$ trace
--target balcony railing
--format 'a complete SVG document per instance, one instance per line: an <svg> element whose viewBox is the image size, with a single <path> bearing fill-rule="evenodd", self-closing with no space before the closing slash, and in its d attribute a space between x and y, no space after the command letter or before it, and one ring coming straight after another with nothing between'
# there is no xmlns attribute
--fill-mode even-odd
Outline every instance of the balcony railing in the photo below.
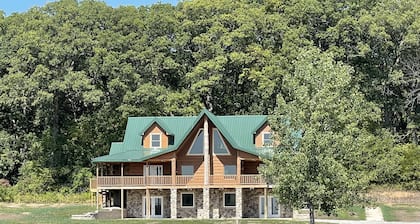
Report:
<svg viewBox="0 0 420 224"><path fill-rule="evenodd" d="M262 175L241 175L240 178L240 183L243 184L266 184L266 182L263 178Z"/></svg>
<svg viewBox="0 0 420 224"><path fill-rule="evenodd" d="M147 185L155 186L159 186L172 185L172 177L170 176L148 176L147 179Z"/></svg>
<svg viewBox="0 0 420 224"><path fill-rule="evenodd" d="M176 185L188 185L188 183L192 180L193 176L191 175L183 175L181 176L177 175L176 178Z"/></svg>
<svg viewBox="0 0 420 224"><path fill-rule="evenodd" d="M147 176L147 179L143 176L101 176L97 179L95 178L90 180L90 187L91 189L113 187L134 187L157 186L172 186L172 176L166 175L164 176ZM261 175L253 174L241 174L240 177L240 185L265 185L266 183ZM176 181L175 185L180 186L187 186L192 184L192 180L194 176L177 175L175 181ZM235 175L224 175L222 178L220 181L215 179L213 175L210 178L210 185L223 185L224 183L222 179L227 180L237 180L238 177ZM197 180L193 183L197 186Z"/></svg>

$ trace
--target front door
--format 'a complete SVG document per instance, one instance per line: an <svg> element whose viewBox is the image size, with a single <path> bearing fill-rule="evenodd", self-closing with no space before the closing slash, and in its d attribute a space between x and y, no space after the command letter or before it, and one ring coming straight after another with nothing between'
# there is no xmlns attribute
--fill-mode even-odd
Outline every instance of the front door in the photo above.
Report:
<svg viewBox="0 0 420 224"><path fill-rule="evenodd" d="M153 218L162 218L163 216L163 197L161 196L151 196L150 199L150 217ZM146 197L143 197L143 217L146 217Z"/></svg>
<svg viewBox="0 0 420 224"><path fill-rule="evenodd" d="M268 206L267 211L268 209L268 213L267 217L272 218L276 218L280 217L280 206L278 203L277 199L271 196L268 196ZM260 218L263 218L264 216L265 197L264 196L260 196L259 203L259 214Z"/></svg>

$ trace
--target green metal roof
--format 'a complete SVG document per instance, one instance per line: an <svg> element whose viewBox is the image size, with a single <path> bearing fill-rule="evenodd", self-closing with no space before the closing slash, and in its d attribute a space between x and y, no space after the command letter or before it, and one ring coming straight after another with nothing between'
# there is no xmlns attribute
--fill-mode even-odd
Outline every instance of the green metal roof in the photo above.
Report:
<svg viewBox="0 0 420 224"><path fill-rule="evenodd" d="M127 125L123 142L112 142L109 155L94 158L91 162L140 162L176 150L190 133L203 116L207 116L209 119L233 148L259 156L264 150L256 149L253 138L255 131L267 122L267 115L252 115L216 116L204 108L199 115L195 116L167 117L132 117L128 118ZM144 132L155 123L156 123L169 134L174 136L174 144L164 149L150 149L144 148L142 144Z"/></svg>

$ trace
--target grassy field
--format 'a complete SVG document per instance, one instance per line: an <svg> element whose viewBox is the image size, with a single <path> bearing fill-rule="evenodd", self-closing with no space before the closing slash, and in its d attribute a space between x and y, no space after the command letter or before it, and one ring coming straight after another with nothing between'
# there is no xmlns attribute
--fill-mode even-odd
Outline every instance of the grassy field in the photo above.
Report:
<svg viewBox="0 0 420 224"><path fill-rule="evenodd" d="M233 220L184 220L157 219L151 220L95 220L71 220L70 217L74 214L85 214L83 213L94 211L94 207L83 205L53 204L44 205L40 204L14 204L2 203L0 206L0 223L18 223L22 224L29 223L52 223L56 224L65 223L75 224L78 223L82 224L101 223L140 223L167 224L171 223L204 224L211 224L215 223L228 224L233 224L237 223L246 224L264 224L268 223L293 224L302 224L306 222L275 220L244 219L237 222Z"/></svg>
<svg viewBox="0 0 420 224"><path fill-rule="evenodd" d="M416 221L420 221L420 205L409 205L399 204L389 205L382 204L380 207L382 211L383 215L385 221L410 221L414 222Z"/></svg>
<svg viewBox="0 0 420 224"><path fill-rule="evenodd" d="M329 216L321 212L317 212L316 214L316 218L319 219L326 219L345 220L365 220L366 218L365 209L361 207L355 206L345 210L343 209L341 209L337 210L335 214L332 214Z"/></svg>

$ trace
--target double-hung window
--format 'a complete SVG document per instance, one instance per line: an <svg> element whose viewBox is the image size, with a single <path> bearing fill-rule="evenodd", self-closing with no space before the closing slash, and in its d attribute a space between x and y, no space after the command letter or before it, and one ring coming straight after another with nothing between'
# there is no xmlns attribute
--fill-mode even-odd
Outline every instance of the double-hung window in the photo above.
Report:
<svg viewBox="0 0 420 224"><path fill-rule="evenodd" d="M273 140L272 141L272 136L271 132L265 132L263 133L262 134L262 140L263 146L272 146Z"/></svg>
<svg viewBox="0 0 420 224"><path fill-rule="evenodd" d="M151 148L161 148L161 134L157 134L153 133L151 135L151 143L150 141Z"/></svg>

